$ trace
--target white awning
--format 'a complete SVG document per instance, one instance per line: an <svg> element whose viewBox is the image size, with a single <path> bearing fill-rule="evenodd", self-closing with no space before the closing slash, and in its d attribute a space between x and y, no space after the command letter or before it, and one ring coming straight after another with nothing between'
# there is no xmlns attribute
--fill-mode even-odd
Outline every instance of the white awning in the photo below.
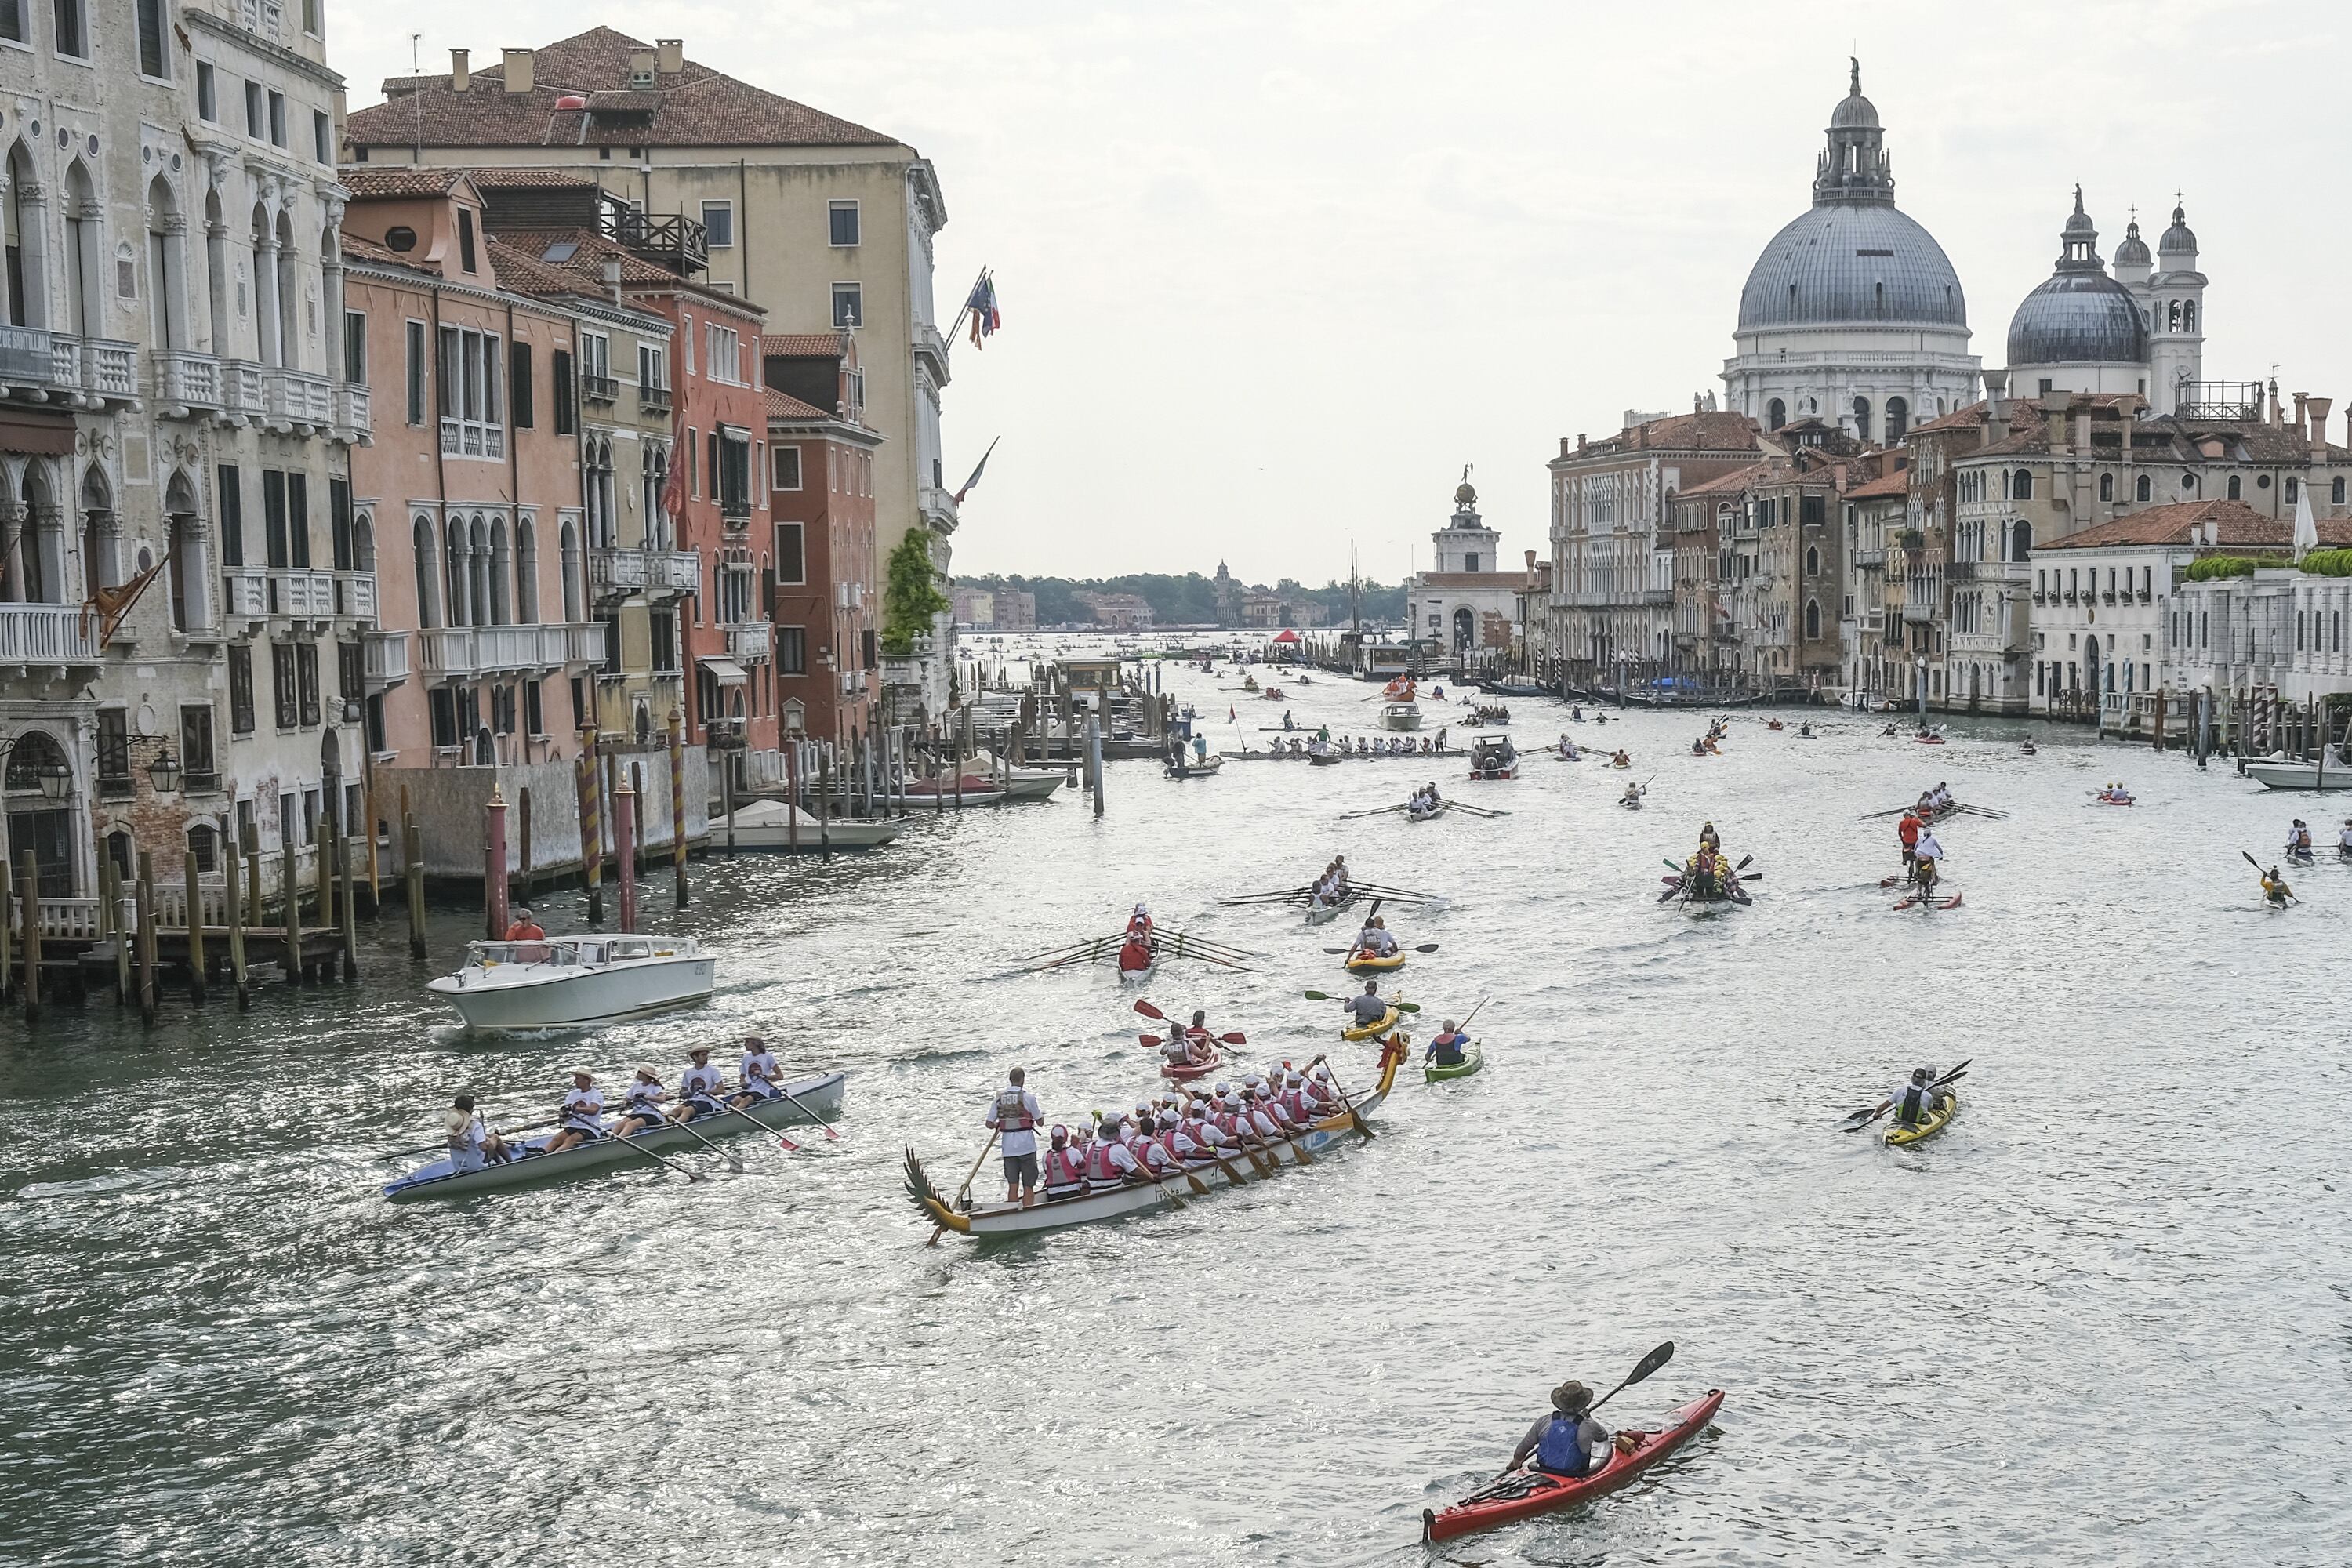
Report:
<svg viewBox="0 0 2352 1568"><path fill-rule="evenodd" d="M699 668L720 686L740 686L748 684L747 673L740 664L730 659L712 658L699 660Z"/></svg>

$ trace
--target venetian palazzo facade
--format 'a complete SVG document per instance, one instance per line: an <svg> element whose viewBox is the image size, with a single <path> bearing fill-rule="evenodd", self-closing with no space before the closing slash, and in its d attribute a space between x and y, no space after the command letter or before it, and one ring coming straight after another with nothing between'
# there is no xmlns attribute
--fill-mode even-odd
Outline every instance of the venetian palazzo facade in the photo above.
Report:
<svg viewBox="0 0 2352 1568"><path fill-rule="evenodd" d="M0 328L0 731L6 854L16 869L37 866L44 924L71 926L97 894L100 853L127 873L143 850L173 881L193 850L201 872L219 869L226 835L272 855L359 820L362 795L362 647L378 616L373 542L352 508L350 454L372 431L370 387L352 358L340 235L346 200L334 168L343 83L327 66L318 0L258 9L217 0L179 6L19 5L0 9L0 147L5 147L6 326Z"/></svg>

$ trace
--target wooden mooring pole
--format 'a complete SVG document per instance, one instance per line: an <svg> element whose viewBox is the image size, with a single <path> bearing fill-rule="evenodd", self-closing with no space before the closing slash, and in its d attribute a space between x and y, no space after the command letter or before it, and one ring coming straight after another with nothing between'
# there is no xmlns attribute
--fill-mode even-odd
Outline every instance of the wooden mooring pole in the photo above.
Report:
<svg viewBox="0 0 2352 1568"><path fill-rule="evenodd" d="M152 851L139 851L137 862L136 904L137 944L137 985L142 1024L151 1029L157 1022L155 911Z"/></svg>
<svg viewBox="0 0 2352 1568"><path fill-rule="evenodd" d="M624 774L614 795L615 850L619 881L619 931L633 933L636 929L636 879L633 840L635 831L636 794L628 778Z"/></svg>
<svg viewBox="0 0 2352 1568"><path fill-rule="evenodd" d="M675 705L670 712L667 727L667 744L669 770L675 908L687 909L689 900L684 782L684 749L682 711ZM706 725L706 761L722 759L722 752L709 742L709 725Z"/></svg>
<svg viewBox="0 0 2352 1568"><path fill-rule="evenodd" d="M190 1000L200 1006L205 1001L206 959L204 940L203 892L195 850L192 847L184 851L184 871L185 897Z"/></svg>
<svg viewBox="0 0 2352 1568"><path fill-rule="evenodd" d="M227 847L225 892L230 972L240 1012L249 1010L250 1003L245 938L246 925L246 898L242 873L247 862L240 847L231 841L231 822L226 816L222 820L222 841Z"/></svg>
<svg viewBox="0 0 2352 1568"><path fill-rule="evenodd" d="M426 958L424 860L419 827L404 785L402 791L404 883L409 931L409 952L413 961Z"/></svg>

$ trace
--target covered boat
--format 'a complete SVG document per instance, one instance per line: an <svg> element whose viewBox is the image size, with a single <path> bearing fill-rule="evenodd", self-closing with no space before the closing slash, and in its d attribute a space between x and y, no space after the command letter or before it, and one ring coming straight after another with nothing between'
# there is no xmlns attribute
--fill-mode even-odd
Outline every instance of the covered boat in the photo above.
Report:
<svg viewBox="0 0 2352 1568"><path fill-rule="evenodd" d="M814 853L827 847L833 850L864 849L887 843L902 832L903 823L888 817L856 818L840 817L821 821L818 816L782 800L758 799L711 824L712 841L748 850Z"/></svg>
<svg viewBox="0 0 2352 1568"><path fill-rule="evenodd" d="M623 1140L609 1136L553 1153L542 1152L556 1132L509 1145L519 1152L505 1161L458 1173L445 1156L384 1186L384 1196L397 1203L430 1197L463 1196L621 1165L644 1166L656 1163L645 1151L674 1155L700 1149L696 1134L710 1141L753 1130L752 1123L770 1130L811 1121L808 1111L829 1121L838 1117L844 1100L845 1074L838 1071L792 1080L782 1087L807 1110L781 1097L734 1114L698 1117L688 1130L669 1123Z"/></svg>
<svg viewBox="0 0 2352 1568"><path fill-rule="evenodd" d="M1416 702L1409 697L1402 700L1385 703L1381 710L1381 723L1385 729L1401 731L1417 731L1422 726L1422 714Z"/></svg>
<svg viewBox="0 0 2352 1568"><path fill-rule="evenodd" d="M939 1229L980 1238L1026 1234L1104 1220L1178 1204L1187 1197L1207 1196L1220 1185L1237 1186L1267 1177L1285 1166L1312 1164L1314 1157L1355 1131L1357 1119L1376 1108L1389 1094L1408 1047L1395 1041L1383 1049L1376 1088L1353 1100L1356 1113L1342 1112L1313 1121L1289 1137L1198 1163L1157 1180L1135 1181L1059 1198L1041 1197L1026 1208L1017 1204L984 1203L958 1211L934 1188L911 1145L905 1153L906 1191L918 1210Z"/></svg>
<svg viewBox="0 0 2352 1568"><path fill-rule="evenodd" d="M2295 791L2352 791L2352 766L2340 762L2296 760L2276 752L2269 757L2246 760L2242 764L2245 774L2270 789Z"/></svg>
<svg viewBox="0 0 2352 1568"><path fill-rule="evenodd" d="M690 938L625 935L469 943L466 963L455 973L430 981L425 989L451 1004L470 1028L495 1030L583 1026L632 1017L708 1001L714 988L715 961Z"/></svg>
<svg viewBox="0 0 2352 1568"><path fill-rule="evenodd" d="M1518 777L1520 756L1507 736L1480 736L1475 740L1470 751L1470 777L1474 780L1507 780Z"/></svg>

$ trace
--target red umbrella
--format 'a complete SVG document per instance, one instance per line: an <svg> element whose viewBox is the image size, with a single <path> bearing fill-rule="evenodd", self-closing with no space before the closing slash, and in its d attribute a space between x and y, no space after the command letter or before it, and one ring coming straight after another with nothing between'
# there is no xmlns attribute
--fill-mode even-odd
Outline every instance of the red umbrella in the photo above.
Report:
<svg viewBox="0 0 2352 1568"><path fill-rule="evenodd" d="M1296 644L1301 640L1298 636L1294 630L1285 629L1279 633L1272 639L1275 643L1283 644Z"/></svg>

